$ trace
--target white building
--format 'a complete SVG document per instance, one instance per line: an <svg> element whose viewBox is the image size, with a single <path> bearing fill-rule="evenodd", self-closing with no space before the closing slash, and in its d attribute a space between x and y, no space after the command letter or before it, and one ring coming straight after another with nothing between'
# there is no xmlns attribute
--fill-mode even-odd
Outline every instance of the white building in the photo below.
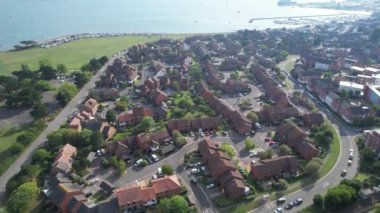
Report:
<svg viewBox="0 0 380 213"><path fill-rule="evenodd" d="M340 81L339 84L339 91L340 91L344 90L348 92L348 91L352 91L354 92L358 91L362 92L364 89L364 85L353 82L345 81Z"/></svg>

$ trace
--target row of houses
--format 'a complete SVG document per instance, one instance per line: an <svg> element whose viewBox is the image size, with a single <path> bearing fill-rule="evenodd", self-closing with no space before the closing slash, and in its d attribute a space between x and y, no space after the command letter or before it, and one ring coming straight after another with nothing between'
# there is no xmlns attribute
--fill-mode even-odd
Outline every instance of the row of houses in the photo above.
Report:
<svg viewBox="0 0 380 213"><path fill-rule="evenodd" d="M138 106L133 107L130 111L121 113L118 117L117 120L117 127L120 129L124 129L124 128L133 126L139 123L144 117L148 116L153 118L156 120L167 119L168 109L167 105L163 102L157 107L148 107L140 105Z"/></svg>
<svg viewBox="0 0 380 213"><path fill-rule="evenodd" d="M240 198L247 194L249 190L245 185L243 176L241 174L235 167L229 156L225 153L219 150L215 143L209 140L210 139L206 139L199 143L198 148L202 157L202 161L207 165L210 175L215 182L219 184L224 194L232 198Z"/></svg>
<svg viewBox="0 0 380 213"><path fill-rule="evenodd" d="M313 158L318 156L319 152L319 150L314 146L306 133L306 132L296 125L292 123L285 123L277 128L276 134L275 137L278 142L282 142L286 144L291 148L298 154L303 158L307 160L311 160Z"/></svg>
<svg viewBox="0 0 380 213"><path fill-rule="evenodd" d="M59 180L64 182L58 182L48 195L51 202L57 206L59 212L66 213L97 213L108 212L112 213L128 211L145 211L145 209L152 207L157 204L159 199L166 198L180 193L182 187L177 175L172 175L152 180L149 185L146 185L142 182L137 182L127 186L116 189L113 185L106 181L103 181L99 186L99 192L108 194L109 198L99 203L95 203L89 199L83 191L80 185L77 184L66 178L59 178Z"/></svg>
<svg viewBox="0 0 380 213"><path fill-rule="evenodd" d="M222 121L220 117L208 117L206 118L185 119L173 119L168 121L168 129L171 133L172 132L176 130L182 132L187 132L191 131L195 132L201 129L204 131L210 131L218 129L218 128L222 123Z"/></svg>
<svg viewBox="0 0 380 213"><path fill-rule="evenodd" d="M250 121L241 113L223 100L219 99L212 94L212 93L204 82L201 82L197 87L197 91L199 95L203 97L214 110L224 118L229 121L231 122L233 128L240 134L250 134L252 131L252 125Z"/></svg>
<svg viewBox="0 0 380 213"><path fill-rule="evenodd" d="M344 98L340 97L337 93L333 92L335 89L331 80L327 79L313 79L308 81L308 85L309 89L316 93L317 96L336 112L341 115L344 120L349 123L353 123L354 121L367 119L373 117L375 113L369 106L364 103L360 101L345 100Z"/></svg>
<svg viewBox="0 0 380 213"><path fill-rule="evenodd" d="M245 82L241 80L233 79L229 78L224 83L217 74L217 72L211 60L205 60L203 64L202 63L202 68L206 76L206 81L212 86L216 89L220 90L225 93L236 93L234 94L241 92L241 93L246 92L249 90L249 85Z"/></svg>

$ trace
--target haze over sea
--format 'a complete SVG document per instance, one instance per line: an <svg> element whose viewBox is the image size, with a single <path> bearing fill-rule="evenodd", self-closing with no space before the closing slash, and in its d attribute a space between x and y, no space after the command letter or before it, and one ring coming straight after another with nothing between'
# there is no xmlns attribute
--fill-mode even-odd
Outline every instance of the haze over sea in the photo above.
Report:
<svg viewBox="0 0 380 213"><path fill-rule="evenodd" d="M263 29L283 26L274 24L272 20L257 21L249 24L249 19L263 17L334 14L339 11L319 9L277 6L277 0L168 0L51 0L0 0L0 50L9 49L20 41L25 40L32 40L41 41L69 34L84 33L199 33L230 32L242 29Z"/></svg>

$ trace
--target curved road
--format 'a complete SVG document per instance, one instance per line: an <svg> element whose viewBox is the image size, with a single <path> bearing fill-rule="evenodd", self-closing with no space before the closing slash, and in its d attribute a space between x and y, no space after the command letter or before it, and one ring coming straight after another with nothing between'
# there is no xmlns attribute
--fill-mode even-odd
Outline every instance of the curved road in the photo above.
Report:
<svg viewBox="0 0 380 213"><path fill-rule="evenodd" d="M312 204L312 200L315 194L323 194L327 192L328 188L338 185L340 181L344 179L340 175L343 169L347 169L347 174L345 178L352 178L356 175L358 167L359 158L358 157L358 149L354 140L354 136L356 136L355 129L349 126L338 118L326 108L316 103L321 113L322 113L332 122L334 127L338 132L340 136L340 153L337 161L333 168L325 176L321 178L316 182L307 186L306 186L299 190L289 194L285 196L287 199L286 204L299 198L303 198L303 203L299 206L292 209L288 211L283 209L284 212L296 212ZM255 209L250 211L250 213L262 213L273 212L278 206L283 208L284 204L277 206L276 201L272 201L265 204ZM349 151L351 148L354 149L354 159L352 164L349 168L347 165L349 155ZM313 96L312 100L318 102Z"/></svg>
<svg viewBox="0 0 380 213"><path fill-rule="evenodd" d="M34 150L36 149L47 140L47 135L53 131L59 129L61 124L79 107L87 96L90 89L95 88L95 82L99 80L101 75L104 73L108 65L111 65L115 59L124 53L120 53L120 54L113 56L91 79L88 83L84 85L74 98L66 105L56 117L53 121L49 122L47 127L35 140L18 158L0 177L0 198L2 202L5 197L5 187L8 180L20 171L21 166L26 163L30 161Z"/></svg>

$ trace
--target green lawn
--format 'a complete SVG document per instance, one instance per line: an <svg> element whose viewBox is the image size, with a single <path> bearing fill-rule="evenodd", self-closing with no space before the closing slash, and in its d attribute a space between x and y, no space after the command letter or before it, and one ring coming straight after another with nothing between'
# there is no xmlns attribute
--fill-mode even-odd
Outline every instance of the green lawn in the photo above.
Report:
<svg viewBox="0 0 380 213"><path fill-rule="evenodd" d="M49 60L54 65L60 63L66 65L69 70L77 70L86 63L93 57L99 57L104 55L111 56L117 52L138 43L144 43L154 41L160 39L161 35L156 35L152 36L128 36L104 38L96 38L84 39L64 44L60 46L46 49L40 48L34 48L21 51L4 52L0 52L0 74L4 74L9 75L12 71L20 69L21 64L26 64L32 69L37 69L39 60ZM174 34L164 35L169 38L183 38L187 35Z"/></svg>
<svg viewBox="0 0 380 213"><path fill-rule="evenodd" d="M1 174L6 171L6 170L18 157L18 155L12 155L8 150L10 146L11 146L16 142L16 138L24 132L22 131L15 131L10 127L5 127L0 130L0 158L1 162L0 169L0 174Z"/></svg>
<svg viewBox="0 0 380 213"><path fill-rule="evenodd" d="M360 172L356 175L355 180L357 180L363 182L364 180L369 178L371 175L371 174Z"/></svg>

